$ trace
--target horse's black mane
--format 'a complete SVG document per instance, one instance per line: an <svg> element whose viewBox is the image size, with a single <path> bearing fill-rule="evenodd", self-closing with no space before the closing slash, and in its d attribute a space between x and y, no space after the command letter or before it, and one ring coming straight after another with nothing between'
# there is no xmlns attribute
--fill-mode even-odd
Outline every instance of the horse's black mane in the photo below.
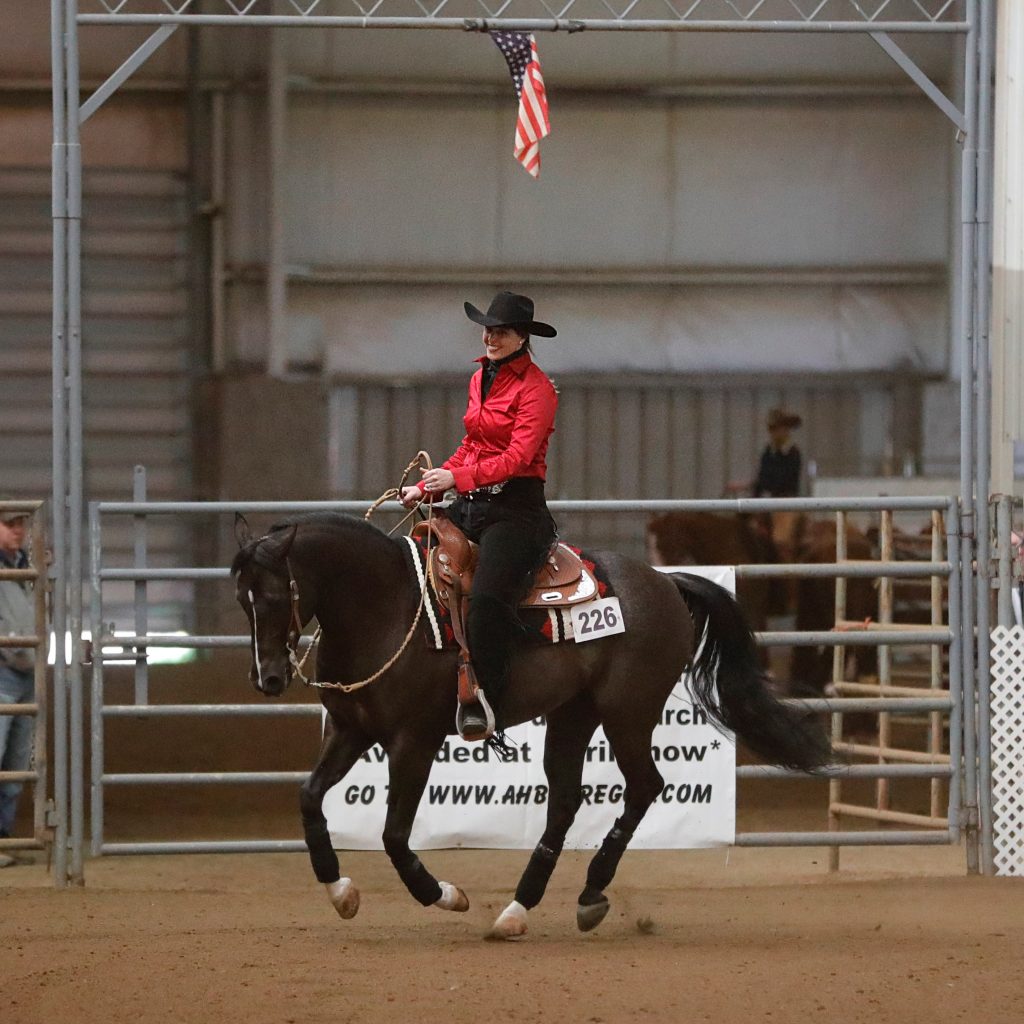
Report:
<svg viewBox="0 0 1024 1024"><path fill-rule="evenodd" d="M383 533L380 529L373 524L362 518L358 518L349 514L331 511L316 511L294 514L270 527L269 534L296 525L320 525L348 527L360 530L368 530L374 533Z"/></svg>
<svg viewBox="0 0 1024 1024"><path fill-rule="evenodd" d="M366 520L342 513L330 511L316 511L295 514L273 524L265 535L251 541L237 552L232 562L230 571L232 575L237 574L251 559L269 569L275 568L270 558L261 558L261 544L281 531L297 526L326 526L350 530L361 535L364 542L372 537L391 540L381 529Z"/></svg>

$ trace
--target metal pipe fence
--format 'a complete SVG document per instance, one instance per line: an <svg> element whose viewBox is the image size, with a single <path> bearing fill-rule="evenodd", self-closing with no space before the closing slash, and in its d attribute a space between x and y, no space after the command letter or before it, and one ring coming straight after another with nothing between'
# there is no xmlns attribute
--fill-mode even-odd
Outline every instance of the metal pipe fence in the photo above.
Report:
<svg viewBox="0 0 1024 1024"><path fill-rule="evenodd" d="M0 837L0 851L49 849L53 841L48 790L50 759L48 747L47 719L49 704L47 677L47 639L46 574L47 554L41 501L0 501L0 512L25 512L32 515L30 542L30 567L25 569L0 568L0 580L33 584L34 634L26 636L11 635L0 637L0 649L31 649L34 655L33 676L33 701L29 703L0 704L0 716L33 718L33 749L32 766L27 770L0 770L0 783L31 783L33 788L32 836Z"/></svg>
<svg viewBox="0 0 1024 1024"><path fill-rule="evenodd" d="M304 502L93 502L89 510L90 597L92 677L90 794L92 855L302 850L304 843L261 839L243 841L107 842L104 837L104 796L106 787L152 787L172 785L293 785L307 777L304 771L106 772L104 765L104 725L107 720L139 719L265 717L313 718L321 715L320 705L150 704L148 653L155 649L236 649L250 646L249 635L166 635L145 633L145 587L153 580L227 581L230 573L223 567L150 568L146 564L145 519L157 515L187 516L247 512L274 514L319 511L363 513L370 501ZM903 756L882 743L868 748L876 764L836 764L820 774L836 785L845 780L924 779L933 787L948 785L947 812L924 815L913 815L883 807L864 809L837 799L831 802L829 831L740 833L737 846L828 846L834 851L849 845L929 845L958 842L962 823L960 641L959 604L953 598L958 578L955 537L951 533L946 559L934 541L926 559L851 562L839 559L833 564L737 565L737 579L826 579L840 587L849 579L919 580L950 588L949 619L928 625L848 624L836 631L766 631L755 635L763 647L832 646L838 651L858 647L949 649L949 688L869 687L869 694L855 692L797 702L811 712L831 714L834 720L854 712L896 716L937 715L949 721L949 754L934 749L917 757ZM608 501L551 501L554 513L713 511L825 511L844 516L851 512L883 512L891 518L893 512L927 512L954 531L960 515L956 499L945 497L901 498ZM105 517L131 515L136 523L135 565L127 568L104 568L102 523ZM104 584L125 581L135 583L134 633L115 636L104 627ZM104 700L104 666L108 661L134 661L133 704L108 704ZM926 826L912 830L838 832L841 815ZM736 768L738 779L799 779L807 775L771 766L747 765ZM144 473L136 471L135 495L145 495ZM74 831L71 845L84 844L84 835ZM70 727L81 729L84 723L74 718ZM851 757L864 753L850 746Z"/></svg>
<svg viewBox="0 0 1024 1024"><path fill-rule="evenodd" d="M808 13L795 6L792 20L776 20L758 6L733 18L711 19L697 3L672 18L644 19L645 9L631 6L615 19L574 19L571 2L557 17L527 17L511 9L495 20L481 3L469 18L442 17L440 8L419 18L324 16L292 2L292 13L253 14L248 5L229 14L200 15L183 11L139 14L131 5L103 3L81 14L79 0L50 0L53 116L53 318L52 322L54 630L61 639L71 626L73 653L57 652L54 673L54 873L57 886L82 879L82 682L80 668L82 578L80 532L84 488L82 434L81 281L82 152L78 127L181 25L332 28L564 31L867 33L956 125L961 158L958 180L960 191L959 271L951 279L952 343L960 358L960 504L955 522L947 516L947 560L953 570L948 578L950 714L959 727L950 729L950 759L959 769L950 776L951 806L956 805L966 833L969 869L979 868L978 822L991 826L987 735L979 751L976 715L988 722L988 530L978 547L982 571L974 577L974 540L987 515L988 443L991 416L988 398L988 341L991 150L991 65L994 4L989 0L964 0L929 13L920 3L906 21L885 21L883 9L869 12L854 4L846 21L827 20L832 9L821 5ZM81 107L78 26L152 25L156 31ZM965 37L956 65L962 73L962 110L957 110L894 43L888 33L953 34ZM1011 615L1010 571L999 576L999 615ZM145 654L140 640L136 652L139 687L145 679ZM835 646L836 662L854 644L852 633ZM847 836L835 834L834 845L847 845ZM718 510L735 510L737 503L719 503ZM92 670L103 662L101 643ZM844 580L837 578L837 604Z"/></svg>

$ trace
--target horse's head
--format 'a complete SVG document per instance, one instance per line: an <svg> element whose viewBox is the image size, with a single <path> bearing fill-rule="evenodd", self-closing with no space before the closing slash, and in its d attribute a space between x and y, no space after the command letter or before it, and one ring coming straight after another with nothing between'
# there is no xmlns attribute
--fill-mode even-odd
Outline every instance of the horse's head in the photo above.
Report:
<svg viewBox="0 0 1024 1024"><path fill-rule="evenodd" d="M648 521L646 531L646 544L648 561L653 565L664 566L693 565L700 564L697 554L699 543L699 531L695 529L697 517L688 513L675 513L656 514Z"/></svg>
<svg viewBox="0 0 1024 1024"><path fill-rule="evenodd" d="M301 629L297 589L288 557L297 529L296 525L273 529L268 535L254 539L244 517L236 516L236 535L240 549L231 566L231 573L235 581L235 595L250 623L252 663L249 678L258 690L268 696L279 696L290 683L293 675L293 658Z"/></svg>

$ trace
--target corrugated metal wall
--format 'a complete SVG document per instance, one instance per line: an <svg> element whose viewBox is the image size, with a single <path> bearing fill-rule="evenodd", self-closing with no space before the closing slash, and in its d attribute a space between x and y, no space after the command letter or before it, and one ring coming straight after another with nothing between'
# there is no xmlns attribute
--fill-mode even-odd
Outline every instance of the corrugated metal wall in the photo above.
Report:
<svg viewBox="0 0 1024 1024"><path fill-rule="evenodd" d="M86 493L90 499L130 497L134 464L147 465L150 496L186 498L192 491L191 355L186 318L186 216L184 181L173 172L133 170L92 170L85 178L86 208L83 230L83 336ZM0 348L4 353L4 391L0 409L2 448L2 492L10 497L48 498L51 490L51 238L49 170L32 168L0 170L0 274L6 285L0 292ZM188 529L165 518L151 523L149 540L153 565L170 564L190 547ZM189 595L174 585L153 587L153 621L181 622L180 602ZM105 540L109 565L125 561L131 549L131 522L111 522ZM110 588L115 605L120 596Z"/></svg>
<svg viewBox="0 0 1024 1024"><path fill-rule="evenodd" d="M769 409L780 404L799 412L805 421L796 438L807 462L814 460L819 475L877 474L886 455L885 439L901 429L901 406L918 387L914 382L866 378L824 379L710 377L697 380L666 378L611 381L557 378L560 394L557 428L549 450L548 498L719 498L729 483L752 480L766 436L765 422ZM431 385L339 384L331 393L329 419L332 493L338 497L371 497L396 484L401 471L419 448L427 449L438 464L454 449L463 434L466 382ZM595 546L607 546L639 555L643 553L643 517L579 516L562 522L562 534Z"/></svg>
<svg viewBox="0 0 1024 1024"><path fill-rule="evenodd" d="M291 365L320 365L328 374L388 378L399 360L409 376L447 373L456 363L463 297L485 304L493 283L532 294L565 339L551 350L550 364L561 372L588 363L607 372L877 371L906 365L921 373L945 373L949 346L945 270L948 253L949 134L941 115L921 98L845 98L821 101L750 95L740 100L564 95L538 183L527 177L507 153L511 109L498 97L298 95L290 96L284 196L289 318L282 337ZM258 358L265 341L266 307L244 293L231 312L232 349L246 358ZM235 271L257 259L252 232L231 231L229 253ZM246 188L232 192L231 206L249 206ZM451 137L467 140L463 151L452 151Z"/></svg>

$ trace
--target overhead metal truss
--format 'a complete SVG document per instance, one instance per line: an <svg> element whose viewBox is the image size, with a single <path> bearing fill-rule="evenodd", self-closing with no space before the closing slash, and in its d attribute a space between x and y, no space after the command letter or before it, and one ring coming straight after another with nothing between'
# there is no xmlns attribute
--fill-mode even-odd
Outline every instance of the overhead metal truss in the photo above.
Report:
<svg viewBox="0 0 1024 1024"><path fill-rule="evenodd" d="M81 292L82 161L79 128L181 25L484 31L495 29L579 33L584 31L850 33L868 34L954 124L961 150L959 268L951 289L954 329L961 349L960 458L961 518L953 535L959 538L964 734L978 737L978 757L964 758L964 818L958 823L967 838L968 868L992 869L989 604L992 578L988 508L991 412L989 352L993 98L995 0L50 0L52 25L53 159L53 627L57 637L72 636L70 650L57 643L54 676L55 883L83 881L84 792L83 677L83 474ZM83 103L80 98L78 27L150 25L156 31ZM935 86L891 36L904 33L962 35L962 95L956 103ZM280 135L285 97L279 46L271 48L270 122ZM283 309L284 273L278 273L268 307L270 321Z"/></svg>
<svg viewBox="0 0 1024 1024"><path fill-rule="evenodd" d="M279 26L445 29L484 31L496 28L541 31L623 30L628 31L911 32L967 32L966 0L277 0L213 0L202 5L196 0L85 0L79 24L179 24L208 25L255 24Z"/></svg>

